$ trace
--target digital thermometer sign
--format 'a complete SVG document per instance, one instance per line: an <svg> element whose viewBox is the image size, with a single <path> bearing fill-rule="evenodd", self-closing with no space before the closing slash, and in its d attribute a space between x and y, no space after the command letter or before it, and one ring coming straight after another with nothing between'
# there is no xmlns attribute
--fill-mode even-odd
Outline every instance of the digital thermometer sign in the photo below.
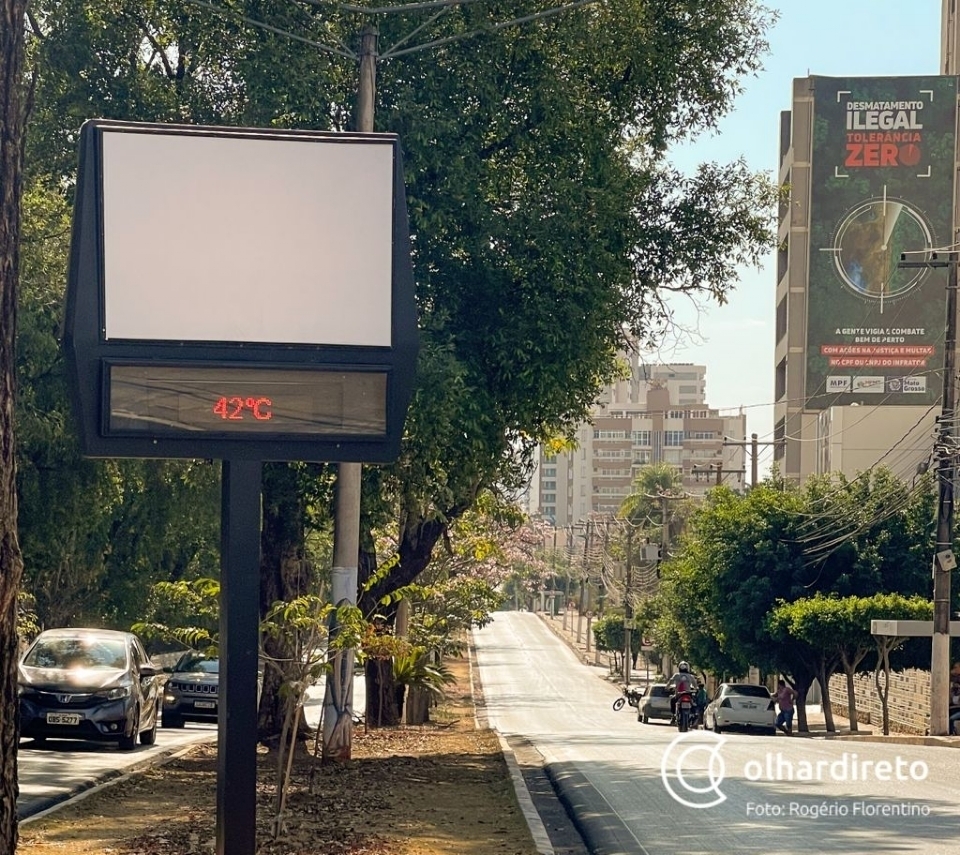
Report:
<svg viewBox="0 0 960 855"><path fill-rule="evenodd" d="M107 432L112 435L141 434L189 435L199 432L230 435L356 435L379 437L386 435L387 374L375 371L339 371L233 366L219 367L180 365L133 365L108 363L107 383L108 411Z"/></svg>
<svg viewBox="0 0 960 855"><path fill-rule="evenodd" d="M272 461L393 462L400 453L406 411L413 394L419 338L400 142L394 134L362 134L252 128L187 126L94 120L83 124L64 324L64 354L83 455L94 457L199 458Z"/></svg>

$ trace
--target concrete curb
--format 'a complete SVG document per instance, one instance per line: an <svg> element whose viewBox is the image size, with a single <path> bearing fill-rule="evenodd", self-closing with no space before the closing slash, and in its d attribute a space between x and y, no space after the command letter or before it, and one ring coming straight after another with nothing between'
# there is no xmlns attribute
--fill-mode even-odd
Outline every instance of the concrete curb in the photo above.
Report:
<svg viewBox="0 0 960 855"><path fill-rule="evenodd" d="M575 770L559 770L548 764L544 769L557 795L592 855L650 855L623 823L616 812L583 774Z"/></svg>

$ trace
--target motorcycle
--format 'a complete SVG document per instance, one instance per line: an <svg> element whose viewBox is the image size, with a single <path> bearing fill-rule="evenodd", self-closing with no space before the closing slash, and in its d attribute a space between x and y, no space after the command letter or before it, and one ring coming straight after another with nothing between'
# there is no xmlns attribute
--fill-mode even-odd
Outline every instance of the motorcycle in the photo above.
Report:
<svg viewBox="0 0 960 855"><path fill-rule="evenodd" d="M676 715L675 715L678 731L682 733L695 728L697 721L697 715L694 697L691 692L685 690L678 693L676 701Z"/></svg>
<svg viewBox="0 0 960 855"><path fill-rule="evenodd" d="M621 688L622 696L616 699L613 703L613 710L618 711L627 703L634 708L638 707L643 694L644 693L640 690L623 686Z"/></svg>

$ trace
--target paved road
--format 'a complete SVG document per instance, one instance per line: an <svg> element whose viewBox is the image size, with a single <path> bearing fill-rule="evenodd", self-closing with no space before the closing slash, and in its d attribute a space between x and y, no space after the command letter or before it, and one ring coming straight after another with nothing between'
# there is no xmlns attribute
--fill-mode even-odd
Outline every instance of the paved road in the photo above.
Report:
<svg viewBox="0 0 960 855"><path fill-rule="evenodd" d="M592 852L604 855L709 852L855 853L863 855L891 852L960 855L960 811L956 748L726 733L721 738L699 730L690 741L671 747L678 734L666 725L641 725L629 706L617 713L610 708L617 688L605 680L606 670L584 665L534 614L511 612L496 614L493 623L473 634L488 720L508 741L529 743L542 755L548 772L571 809Z"/></svg>

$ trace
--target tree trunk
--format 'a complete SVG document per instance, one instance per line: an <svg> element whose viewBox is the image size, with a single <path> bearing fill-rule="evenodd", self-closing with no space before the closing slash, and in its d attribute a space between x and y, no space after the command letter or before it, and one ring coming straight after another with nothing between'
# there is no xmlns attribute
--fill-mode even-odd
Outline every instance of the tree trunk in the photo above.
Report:
<svg viewBox="0 0 960 855"><path fill-rule="evenodd" d="M848 717L850 724L850 729L853 733L858 731L857 706L855 692L855 672L853 668L848 667L845 660L844 666L847 690L847 699Z"/></svg>
<svg viewBox="0 0 960 855"><path fill-rule="evenodd" d="M358 605L364 615L380 614L392 628L395 624L396 606L384 607L380 602L385 596L413 582L429 563L434 547L444 533L445 523L437 519L416 521L403 526L398 550L399 562L385 578L368 589L366 587L377 570L376 556L372 548L362 548L358 568ZM365 667L366 723L368 728L399 725L401 719L391 661L370 659ZM462 512L462 508L451 512L454 516Z"/></svg>
<svg viewBox="0 0 960 855"><path fill-rule="evenodd" d="M836 730L830 698L829 687L829 677L832 669L825 664L821 667L818 679L821 687L822 701L826 730L832 733Z"/></svg>
<svg viewBox="0 0 960 855"><path fill-rule="evenodd" d="M806 701L809 690L812 684L812 680L806 675L800 676L794 676L792 685L797 694L795 701L795 705L797 721L797 732L809 732L806 714Z"/></svg>
<svg viewBox="0 0 960 855"><path fill-rule="evenodd" d="M23 91L24 36L26 0L0 0L0 664L0 827L0 852L15 853L18 837L17 814L18 782L17 750L19 739L17 684L18 640L16 623L19 591L23 570L22 556L17 535L17 505L14 427L16 311L19 277L19 253L21 218L23 143L25 125Z"/></svg>
<svg viewBox="0 0 960 855"><path fill-rule="evenodd" d="M881 667L875 671L875 684L881 705L882 717L882 729L883 735L889 735L890 731L889 710L888 704L890 688L890 651L903 642L902 638L892 638L884 637L882 640L878 639L878 650ZM881 686L881 673L884 679Z"/></svg>
<svg viewBox="0 0 960 855"><path fill-rule="evenodd" d="M306 569L303 552L304 532L304 509L298 474L294 467L286 464L265 464L263 481L263 516L261 537L260 608L261 618L276 601L290 601L309 592L310 579ZM276 740L282 731L285 706L278 692L285 676L273 667L268 667L265 673L259 712L258 738L269 745ZM297 654L279 639L265 638L263 642L264 652L270 657L281 661L293 658ZM297 730L302 734L305 729L301 717Z"/></svg>
<svg viewBox="0 0 960 855"><path fill-rule="evenodd" d="M368 728L388 727L397 726L400 722L400 711L397 705L397 695L391 659L367 659L365 667L366 705L365 722Z"/></svg>
<svg viewBox="0 0 960 855"><path fill-rule="evenodd" d="M422 725L430 721L429 716L430 704L432 695L429 691L415 687L409 687L407 694L404 716L407 725Z"/></svg>

